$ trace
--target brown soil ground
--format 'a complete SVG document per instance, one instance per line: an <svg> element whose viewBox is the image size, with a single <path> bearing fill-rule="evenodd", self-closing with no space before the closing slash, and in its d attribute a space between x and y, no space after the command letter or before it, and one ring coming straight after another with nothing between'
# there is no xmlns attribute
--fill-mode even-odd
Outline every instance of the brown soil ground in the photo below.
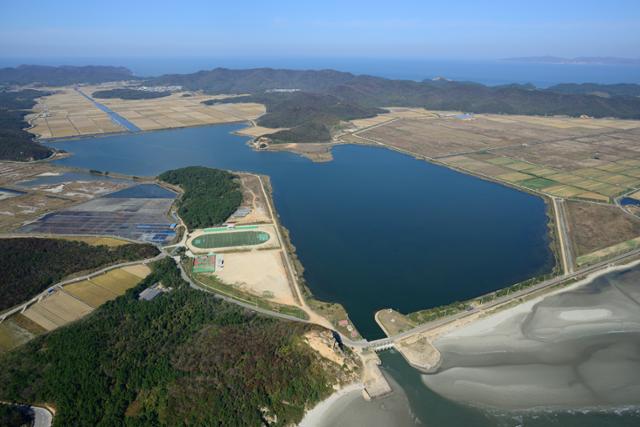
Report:
<svg viewBox="0 0 640 427"><path fill-rule="evenodd" d="M575 253L579 256L640 236L640 220L624 212L619 207L573 201L567 201L567 207L569 230L573 243Z"/></svg>

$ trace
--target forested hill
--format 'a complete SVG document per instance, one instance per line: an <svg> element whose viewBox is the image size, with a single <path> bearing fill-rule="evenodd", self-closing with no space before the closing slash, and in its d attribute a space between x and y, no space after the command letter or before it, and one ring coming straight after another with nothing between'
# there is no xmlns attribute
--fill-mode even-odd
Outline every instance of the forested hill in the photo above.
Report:
<svg viewBox="0 0 640 427"><path fill-rule="evenodd" d="M113 264L151 258L157 255L158 251L154 246L147 244L127 244L115 247L99 246L92 246L82 242L58 239L36 238L10 238L0 240L0 276L2 280L0 284L0 311L26 301L67 276L78 272L95 270Z"/></svg>
<svg viewBox="0 0 640 427"><path fill-rule="evenodd" d="M101 306L84 319L40 337L11 352L0 355L0 400L24 402L48 402L56 408L55 426L296 426L305 410L331 393L335 381L352 381L356 364L340 366L321 357L306 344L303 335L315 327L309 325L278 320L257 315L231 304L219 300L209 293L191 289L182 279L173 259L166 258L153 264L153 273L137 286L115 300ZM138 300L139 292L159 281L173 290L150 301Z"/></svg>
<svg viewBox="0 0 640 427"><path fill-rule="evenodd" d="M29 126L25 118L35 104L38 97L46 95L46 92L28 89L20 91L4 91L0 90L0 159L4 160L25 161L42 159L50 156L54 152L49 148L33 141L33 135L23 130Z"/></svg>
<svg viewBox="0 0 640 427"><path fill-rule="evenodd" d="M235 174L222 170L198 166L192 166L179 169L165 171L158 178L170 184L180 186L184 192L178 200L178 213L189 229L191 231L197 228L209 227L223 223L240 205L242 201L242 193Z"/></svg>
<svg viewBox="0 0 640 427"><path fill-rule="evenodd" d="M203 90L212 94L235 93L262 94L266 91L282 89L332 95L344 102L365 107L404 106L460 110L479 113L490 113L579 116L584 114L596 117L614 117L628 119L640 119L640 99L631 97L619 97L605 98L582 93L560 93L518 85L491 87L475 83L438 80L427 80L420 82L405 80L395 80L328 70L282 70L266 68L239 70L218 68L213 70L181 75L167 75L149 80L148 85L180 85L191 90Z"/></svg>
<svg viewBox="0 0 640 427"><path fill-rule="evenodd" d="M640 97L640 85L628 83L622 84L608 84L586 83L580 84L570 83L566 83L549 87L547 90L553 92L568 94L582 94L608 97L613 96L625 96Z"/></svg>
<svg viewBox="0 0 640 427"><path fill-rule="evenodd" d="M130 70L124 67L106 66L52 66L30 65L21 65L17 67L0 68L0 85L16 85L39 84L50 86L62 86L83 83L99 83L112 81L131 80L135 78Z"/></svg>

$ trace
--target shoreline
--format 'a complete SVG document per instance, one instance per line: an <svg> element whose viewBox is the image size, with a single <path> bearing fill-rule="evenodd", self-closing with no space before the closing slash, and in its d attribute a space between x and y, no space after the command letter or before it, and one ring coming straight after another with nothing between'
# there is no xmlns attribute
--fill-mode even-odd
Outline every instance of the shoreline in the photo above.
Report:
<svg viewBox="0 0 640 427"><path fill-rule="evenodd" d="M298 425L300 427L313 427L318 426L324 417L339 400L352 392L364 390L364 385L361 383L352 383L341 387L323 400L319 402L312 408L306 411L304 416Z"/></svg>
<svg viewBox="0 0 640 427"><path fill-rule="evenodd" d="M450 337L474 337L476 332L481 329L486 330L495 328L498 324L506 320L519 314L529 313L534 306L545 299L552 296L577 289L591 283L600 277L608 274L633 268L640 265L640 260L635 260L625 264L614 266L610 266L598 271L591 273L584 278L568 285L538 296L511 307L506 308L486 315L477 319L472 320L468 323L447 331L440 335L437 339ZM432 344L438 351L437 340L435 340ZM581 317L572 319L573 320L588 320ZM590 314L585 311L584 315ZM463 331L463 335L459 334Z"/></svg>

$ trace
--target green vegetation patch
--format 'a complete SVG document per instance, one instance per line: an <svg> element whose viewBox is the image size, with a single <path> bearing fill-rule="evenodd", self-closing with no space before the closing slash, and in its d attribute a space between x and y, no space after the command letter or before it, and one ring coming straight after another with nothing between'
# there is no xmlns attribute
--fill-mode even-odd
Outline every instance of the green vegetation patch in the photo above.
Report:
<svg viewBox="0 0 640 427"><path fill-rule="evenodd" d="M240 205L242 201L242 195L236 175L222 170L196 166L166 171L160 175L159 179L182 188L184 193L177 202L179 215L190 230L207 227L223 223Z"/></svg>
<svg viewBox="0 0 640 427"><path fill-rule="evenodd" d="M631 239L606 248L584 255L577 257L576 262L578 266L582 266L595 263L636 249L640 246L640 237Z"/></svg>
<svg viewBox="0 0 640 427"><path fill-rule="evenodd" d="M536 190L542 189L557 184L556 182L545 178L534 178L521 181L518 183L523 186L531 189Z"/></svg>
<svg viewBox="0 0 640 427"><path fill-rule="evenodd" d="M506 157L496 157L492 159L487 159L486 161L495 165L499 165L506 166L517 161L513 159Z"/></svg>
<svg viewBox="0 0 640 427"><path fill-rule="evenodd" d="M568 94L539 90L527 85L485 86L477 83L461 82L393 80L365 75L358 75L330 70L286 70L269 68L236 70L218 68L213 70L184 75L166 75L151 79L144 84L151 85L180 85L189 90L203 90L211 94L246 93L261 95L270 89L290 89L299 91L292 94L303 93L334 97L338 102L330 101L331 109L317 103L319 113L313 115L319 118L332 115L334 110L347 106L351 110L387 105L426 108L432 110L461 111L479 113L546 115L567 115L577 117L583 114L596 117L640 118L640 99L632 96L604 98L581 94ZM268 91L265 95L279 95ZM313 109L312 103L306 102Z"/></svg>
<svg viewBox="0 0 640 427"><path fill-rule="evenodd" d="M270 237L268 233L261 231L238 231L240 232L216 233L204 234L195 238L192 242L193 246L204 249L213 248L221 248L239 246L246 246L262 244L268 241Z"/></svg>
<svg viewBox="0 0 640 427"><path fill-rule="evenodd" d="M10 427L23 427L32 426L34 419L33 412L28 406L20 406L0 404L0 425Z"/></svg>
<svg viewBox="0 0 640 427"><path fill-rule="evenodd" d="M633 168L628 165L612 163L607 164L602 166L598 166L597 168L604 171L613 172L620 172Z"/></svg>
<svg viewBox="0 0 640 427"><path fill-rule="evenodd" d="M538 167L539 166L528 163L519 161L516 161L505 165L509 168L518 171L526 171L530 169L534 169Z"/></svg>
<svg viewBox="0 0 640 427"><path fill-rule="evenodd" d="M551 175L557 174L558 172L559 171L553 169L541 167L535 167L537 168L529 169L528 168L527 173L538 176L543 177L548 177Z"/></svg>
<svg viewBox="0 0 640 427"><path fill-rule="evenodd" d="M54 152L49 148L33 141L33 135L23 130L30 126L24 117L30 113L36 102L36 98L46 95L47 92L33 90L11 91L4 91L0 90L0 159L4 160L21 161L37 160L49 157Z"/></svg>
<svg viewBox="0 0 640 427"><path fill-rule="evenodd" d="M332 385L346 370L322 358L306 345L302 336L314 326L264 317L219 300L209 293L191 289L180 277L180 273L172 259L167 258L153 265L153 273L135 288L81 320L34 340L22 347L0 356L0 399L8 401L48 402L56 407L55 424L61 426L264 426L264 416L277 417L277 425L296 425L301 419L305 408L312 406L332 392ZM138 292L157 282L174 289L150 301L138 300Z"/></svg>
<svg viewBox="0 0 640 427"><path fill-rule="evenodd" d="M582 168L584 169L579 169L572 172L572 174L585 177L592 178L596 178L596 179L603 176L609 176L609 173L605 171L599 169L593 168Z"/></svg>
<svg viewBox="0 0 640 427"><path fill-rule="evenodd" d="M0 278L0 311L26 301L67 276L77 272L94 270L104 266L124 262L150 258L158 254L158 250L154 246L146 244L128 244L115 247L101 246L94 246L81 242L58 239L24 238L13 238L9 239L0 239Z"/></svg>
<svg viewBox="0 0 640 427"><path fill-rule="evenodd" d="M527 180L533 178L532 176L524 173L516 172L513 172L505 174L499 175L498 174L497 178L509 182L514 183Z"/></svg>
<svg viewBox="0 0 640 427"><path fill-rule="evenodd" d="M640 178L640 168L636 168L632 169L626 170L624 172L624 175Z"/></svg>
<svg viewBox="0 0 640 427"><path fill-rule="evenodd" d="M167 91L158 92L154 92L125 88L116 88L118 89L101 90L93 92L92 95L94 98L105 99L110 99L117 98L125 100L131 100L154 99L164 97L171 95L171 92Z"/></svg>
<svg viewBox="0 0 640 427"><path fill-rule="evenodd" d="M624 188L617 186L604 184L604 185L598 188L595 192L611 197L621 194L626 191L626 188Z"/></svg>
<svg viewBox="0 0 640 427"><path fill-rule="evenodd" d="M225 102L254 102L266 105L267 112L257 120L257 125L274 128L290 128L267 136L275 143L289 143L293 142L302 143L327 141L331 139L332 132L341 122L358 119L373 117L386 111L379 108L363 106L358 104L343 100L333 95L297 91L289 93L275 92L268 92L257 95L239 97L225 100ZM202 103L209 105L221 102L217 100L209 100Z"/></svg>

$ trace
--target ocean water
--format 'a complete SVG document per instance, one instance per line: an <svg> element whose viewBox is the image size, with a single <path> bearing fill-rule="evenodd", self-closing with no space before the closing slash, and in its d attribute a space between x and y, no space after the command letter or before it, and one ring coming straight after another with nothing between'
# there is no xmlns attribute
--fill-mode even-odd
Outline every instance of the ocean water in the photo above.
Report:
<svg viewBox="0 0 640 427"><path fill-rule="evenodd" d="M223 125L81 139L51 143L56 147L74 154L57 162L62 165L151 177L171 168L196 165L262 173L270 176L277 210L305 269L304 277L312 292L321 300L342 302L360 332L369 339L383 336L373 317L377 309L390 308L408 312L458 301L485 293L548 271L553 267L554 260L548 246L546 208L542 199L498 184L478 179L383 148L359 146L340 146L335 148L333 162L317 163L290 153L254 151L246 145L247 138L229 133L243 125Z"/></svg>
<svg viewBox="0 0 640 427"><path fill-rule="evenodd" d="M395 79L421 80L442 77L460 81L472 81L490 85L496 85L514 83L531 83L539 87L545 87L560 83L640 83L640 65L587 65L522 63L498 60L462 60L416 59L354 58L299 58L255 57L220 58L200 57L170 58L133 58L129 57L93 58L0 58L0 66L14 66L22 64L61 65L112 65L127 66L138 76L152 76L174 73L189 73L218 67L237 68L247 68L264 67L298 69L332 69L360 74L365 74Z"/></svg>

